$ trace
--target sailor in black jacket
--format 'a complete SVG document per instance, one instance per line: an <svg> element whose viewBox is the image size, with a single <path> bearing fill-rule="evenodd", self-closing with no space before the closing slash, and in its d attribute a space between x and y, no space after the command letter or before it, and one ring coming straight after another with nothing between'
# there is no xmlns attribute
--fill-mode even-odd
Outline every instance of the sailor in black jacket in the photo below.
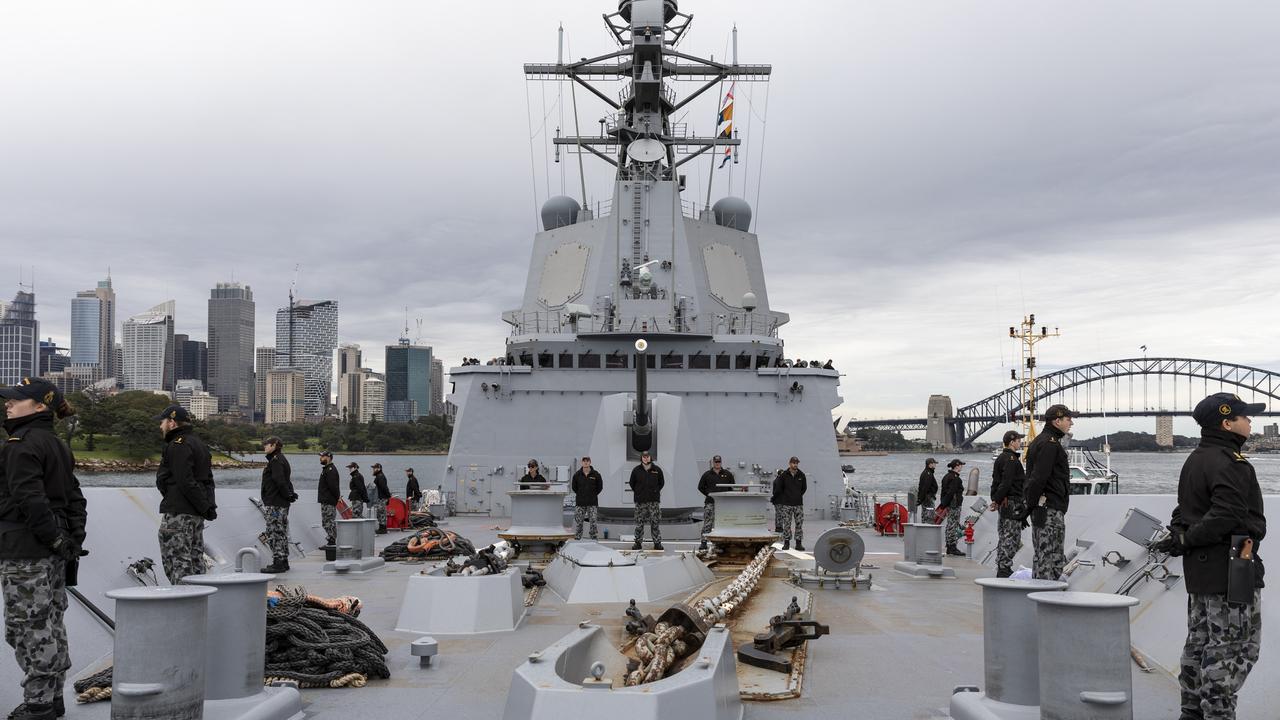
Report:
<svg viewBox="0 0 1280 720"><path fill-rule="evenodd" d="M346 467L350 472L349 492L348 497L351 503L351 518L356 519L363 518L366 505L371 504L365 480L357 463L351 462Z"/></svg>
<svg viewBox="0 0 1280 720"><path fill-rule="evenodd" d="M24 378L19 384L0 389L0 397L5 398L7 440L0 447L0 592L4 596L5 636L24 675L22 690L24 701L8 716L12 718L54 718L60 716L66 671L71 667L64 616L67 605L66 586L75 584L75 575L85 537L87 516L85 499L74 474L74 457L54 432L54 420L75 414L54 385L42 379ZM13 698L17 692L1 691L0 695Z"/></svg>
<svg viewBox="0 0 1280 720"><path fill-rule="evenodd" d="M723 467L721 455L715 455L712 459L711 468L702 474L698 486L698 491L704 495L703 520L700 549L705 551L708 546L707 535L714 529L715 513L715 501L710 494L727 490L719 486L736 484L733 473Z"/></svg>
<svg viewBox="0 0 1280 720"><path fill-rule="evenodd" d="M1251 404L1230 393L1217 393L1202 400L1192 413L1201 428L1201 442L1184 463L1179 480L1178 503L1172 514L1169 537L1154 545L1154 550L1182 556L1185 587L1188 593L1188 633L1180 663L1181 717L1234 718L1237 694L1259 656L1261 639L1261 592L1264 570L1258 549L1266 533L1263 499L1255 470L1240 450L1252 431L1250 417L1265 410L1264 404ZM1243 571L1240 584L1228 596L1228 578L1231 571ZM1232 559L1246 557L1242 550L1246 537L1251 543L1252 564Z"/></svg>
<svg viewBox="0 0 1280 720"><path fill-rule="evenodd" d="M633 501L635 505L635 539L633 550L641 549L645 524L650 526L654 550L663 550L660 527L661 509L660 505L661 491L665 484L665 478L662 469L653 462L649 451L643 451L641 458L641 463L632 470L629 481L629 485L633 492Z"/></svg>
<svg viewBox="0 0 1280 720"><path fill-rule="evenodd" d="M1024 495L1025 475L1020 456L1021 442L1024 436L1013 429L1005 433L1003 438L1004 448L993 464L993 483L990 510L999 510L997 558L997 577L1009 577L1012 573L1013 558L1022 546L1022 532L1026 525L1026 518Z"/></svg>
<svg viewBox="0 0 1280 720"><path fill-rule="evenodd" d="M407 468L406 471L407 480L406 485L406 500L411 511L419 508L423 495L420 489L419 482L415 475L413 468Z"/></svg>
<svg viewBox="0 0 1280 720"><path fill-rule="evenodd" d="M599 496L603 489L603 480L599 472L592 468L590 456L582 456L581 467L571 478L570 489L575 495L575 509L574 513L575 529L575 539L581 539L584 521L589 522L589 537L594 540L598 539L598 504Z"/></svg>
<svg viewBox="0 0 1280 720"><path fill-rule="evenodd" d="M1034 575L1036 579L1059 580L1066 562L1064 552L1065 532L1065 515L1068 509L1070 493L1070 468L1064 438L1073 426L1074 413L1063 404L1052 405L1046 412L1044 429L1031 441L1026 454L1026 470L1027 478L1024 494L1033 525Z"/></svg>
<svg viewBox="0 0 1280 720"><path fill-rule="evenodd" d="M953 459L948 464L948 470L941 483L941 495L939 505L939 510L946 509L946 527L945 531L946 545L946 552L949 555L961 556L965 554L958 550L957 543L961 534L960 517L964 491L964 484L959 474L959 469L966 464L958 459Z"/></svg>
<svg viewBox="0 0 1280 720"><path fill-rule="evenodd" d="M338 472L332 461L332 453L324 449L319 455L322 470L318 485L317 500L320 505L321 511L322 526L326 534L326 545L334 545L336 541L336 506L340 499L340 485Z"/></svg>
<svg viewBox="0 0 1280 720"><path fill-rule="evenodd" d="M204 574L206 570L203 537L204 522L216 519L216 510L210 452L199 436L192 432L191 418L187 410L176 404L168 407L153 419L158 420L166 443L157 472L156 485L162 496L160 510L162 517L158 533L159 546L163 569L171 585L176 585L186 576Z"/></svg>
<svg viewBox="0 0 1280 720"><path fill-rule="evenodd" d="M261 570L265 573L282 573L288 571L289 538L288 521L289 506L298 499L291 482L291 470L289 462L282 452L282 443L279 437L269 437L264 442L267 464L263 471L261 491L264 515L266 520L266 531L267 541L273 554L273 563Z"/></svg>
<svg viewBox="0 0 1280 720"><path fill-rule="evenodd" d="M917 504L920 509L919 522L924 523L934 523L934 508L939 487L935 474L937 460L931 457L926 459L924 468L919 477L917 492Z"/></svg>
<svg viewBox="0 0 1280 720"><path fill-rule="evenodd" d="M794 534L796 550L803 551L803 522L804 518L803 497L807 490L807 477L799 467L799 457L792 456L789 460L788 468L779 471L773 483L771 503L774 504L777 517L777 525L783 537L783 550L790 549L791 540Z"/></svg>
<svg viewBox="0 0 1280 720"><path fill-rule="evenodd" d="M375 514L378 524L375 534L387 534L387 504L391 496L389 486L380 463L376 462L372 465L376 497L374 502Z"/></svg>
<svg viewBox="0 0 1280 720"><path fill-rule="evenodd" d="M520 478L518 486L518 490L543 489L550 482L548 478L540 474L539 465L537 459L530 459L527 464L527 473Z"/></svg>

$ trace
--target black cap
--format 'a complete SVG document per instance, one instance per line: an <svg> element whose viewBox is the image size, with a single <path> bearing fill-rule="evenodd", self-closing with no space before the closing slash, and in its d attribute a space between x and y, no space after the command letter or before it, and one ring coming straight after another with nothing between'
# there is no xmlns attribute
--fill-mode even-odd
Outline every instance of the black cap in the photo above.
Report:
<svg viewBox="0 0 1280 720"><path fill-rule="evenodd" d="M797 463L797 465L800 461L798 457L794 456L793 456L789 458L789 463Z"/></svg>
<svg viewBox="0 0 1280 720"><path fill-rule="evenodd" d="M346 467L348 469L354 468L358 469L359 467L358 463L354 462L350 462Z"/></svg>
<svg viewBox="0 0 1280 720"><path fill-rule="evenodd" d="M191 422L191 417L188 410L176 404L171 404L152 419L157 421L168 419L178 422Z"/></svg>
<svg viewBox="0 0 1280 720"><path fill-rule="evenodd" d="M332 452L326 449L319 452L319 457L327 457L332 458L333 454Z"/></svg>
<svg viewBox="0 0 1280 720"><path fill-rule="evenodd" d="M371 467L374 468L382 468L382 464L378 462L374 462Z"/></svg>
<svg viewBox="0 0 1280 720"><path fill-rule="evenodd" d="M712 462L722 462L722 459L720 455L716 455L712 457Z"/></svg>
<svg viewBox="0 0 1280 720"><path fill-rule="evenodd" d="M1066 405L1060 404L1056 404L1048 408L1044 415L1044 420L1048 422L1065 417L1069 417L1073 418L1077 417L1077 413L1069 409Z"/></svg>
<svg viewBox="0 0 1280 720"><path fill-rule="evenodd" d="M55 385L41 378L24 377L21 382L9 387L0 388L0 397L19 400L26 399L34 400L54 409L61 404L62 394Z"/></svg>
<svg viewBox="0 0 1280 720"><path fill-rule="evenodd" d="M947 466L949 469L965 465L963 461L957 458L958 459L953 459L949 462Z"/></svg>
<svg viewBox="0 0 1280 720"><path fill-rule="evenodd" d="M1265 410L1265 403L1246 403L1236 395L1229 393L1215 393L1207 397L1198 403L1193 412L1193 417L1201 427L1218 427L1220 422L1238 416L1253 416Z"/></svg>
<svg viewBox="0 0 1280 720"><path fill-rule="evenodd" d="M926 466L933 464L937 464L937 460L932 457L928 457L925 462Z"/></svg>
<svg viewBox="0 0 1280 720"><path fill-rule="evenodd" d="M1015 440L1024 438L1026 436L1014 430L1008 430L1003 436L1002 444L1006 445Z"/></svg>
<svg viewBox="0 0 1280 720"><path fill-rule="evenodd" d="M527 467L537 467L539 464L537 460L535 459L530 459L527 463Z"/></svg>

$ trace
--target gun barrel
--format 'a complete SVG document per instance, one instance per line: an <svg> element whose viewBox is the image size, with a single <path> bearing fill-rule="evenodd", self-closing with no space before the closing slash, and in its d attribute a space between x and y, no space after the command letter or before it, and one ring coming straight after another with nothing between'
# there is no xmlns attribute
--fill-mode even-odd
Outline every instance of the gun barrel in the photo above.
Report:
<svg viewBox="0 0 1280 720"><path fill-rule="evenodd" d="M648 410L647 391L647 357L646 352L648 344L645 339L638 339L635 343L636 352L635 359L636 385L635 417L631 433L632 447L637 451L648 451L651 447L650 419Z"/></svg>

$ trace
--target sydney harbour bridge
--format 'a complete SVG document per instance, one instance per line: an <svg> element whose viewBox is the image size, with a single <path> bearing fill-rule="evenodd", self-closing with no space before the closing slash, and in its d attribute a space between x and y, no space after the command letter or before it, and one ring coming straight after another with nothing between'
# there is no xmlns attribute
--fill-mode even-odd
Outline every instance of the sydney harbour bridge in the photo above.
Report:
<svg viewBox="0 0 1280 720"><path fill-rule="evenodd" d="M898 419L854 419L845 426L851 432L861 428L904 431L925 430L931 442L965 449L988 430L1028 415L1036 417L1052 404L1063 403L1077 411L1080 417L1158 417L1189 416L1197 402L1213 392L1232 392L1249 402L1265 402L1269 409L1261 415L1280 416L1280 373L1232 363L1190 358L1146 357L1103 361L1050 372L1036 379L1034 397L1026 398L1023 385L1016 385L953 411L947 396L932 396L926 417Z"/></svg>

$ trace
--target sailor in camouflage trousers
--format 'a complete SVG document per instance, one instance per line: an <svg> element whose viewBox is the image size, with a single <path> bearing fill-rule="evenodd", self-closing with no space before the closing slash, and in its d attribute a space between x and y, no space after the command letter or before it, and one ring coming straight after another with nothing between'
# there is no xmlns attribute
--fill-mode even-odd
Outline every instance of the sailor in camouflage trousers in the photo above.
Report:
<svg viewBox="0 0 1280 720"><path fill-rule="evenodd" d="M282 451L282 443L278 437L270 437L263 443L268 465L263 469L262 497L266 542L272 552L273 563L261 570L265 573L280 573L289 571L289 539L288 522L290 505L298 499L291 482L291 468Z"/></svg>
<svg viewBox="0 0 1280 720"><path fill-rule="evenodd" d="M30 703L52 704L61 698L66 673L72 664L69 656L67 635L63 619L68 604L65 581L66 564L62 556L0 560L0 572L5 618L5 640L15 651L15 659L25 678L22 684L25 698Z"/></svg>
<svg viewBox="0 0 1280 720"><path fill-rule="evenodd" d="M799 459L793 456L789 460L788 468L779 471L773 483L771 500L775 505L776 518L781 530L783 541L783 550L791 549L791 542L794 536L796 550L803 551L803 522L804 516L803 497L807 490L807 477L799 467Z"/></svg>
<svg viewBox="0 0 1280 720"><path fill-rule="evenodd" d="M185 576L204 574L206 570L203 538L204 522L217 519L210 451L200 437L194 433L189 412L178 405L171 405L155 417L166 443L157 472L156 486L163 497L159 507L162 517L158 533L158 541L163 569L170 583L176 586Z"/></svg>
<svg viewBox="0 0 1280 720"><path fill-rule="evenodd" d="M1026 454L1026 482L1024 488L1024 499L1030 512L1034 550L1034 579L1059 580L1065 566L1065 514L1069 510L1070 496L1070 465L1064 442L1074 423L1074 412L1064 405L1055 404L1046 411L1044 428L1029 444Z"/></svg>
<svg viewBox="0 0 1280 720"><path fill-rule="evenodd" d="M203 531L204 527L203 518L196 515L164 513L162 517L158 533L158 538L162 564L165 574L171 584L176 585L186 576L204 574L207 569L204 559Z"/></svg>
<svg viewBox="0 0 1280 720"><path fill-rule="evenodd" d="M1003 436L1004 448L993 465L992 473L993 481L990 510L998 510L997 577L1009 577L1012 573L1012 564L1015 556L1022 546L1022 532L1026 525L1026 508L1024 498L1025 474L1019 456L1023 435L1014 430L1009 430Z"/></svg>
<svg viewBox="0 0 1280 720"><path fill-rule="evenodd" d="M635 526L635 539L633 550L640 550L644 535L644 527L647 523L652 531L653 550L663 550L660 526L661 513L660 504L660 493L665 484L665 477L661 468L653 462L649 451L643 451L641 457L641 463L634 468L629 479L629 485L633 491Z"/></svg>
<svg viewBox="0 0 1280 720"><path fill-rule="evenodd" d="M1033 565L1033 574L1036 579L1049 579L1056 580L1061 577L1066 563L1064 551L1065 535L1065 512L1051 508L1044 508L1045 518L1042 526L1033 527L1033 543L1035 554Z"/></svg>

